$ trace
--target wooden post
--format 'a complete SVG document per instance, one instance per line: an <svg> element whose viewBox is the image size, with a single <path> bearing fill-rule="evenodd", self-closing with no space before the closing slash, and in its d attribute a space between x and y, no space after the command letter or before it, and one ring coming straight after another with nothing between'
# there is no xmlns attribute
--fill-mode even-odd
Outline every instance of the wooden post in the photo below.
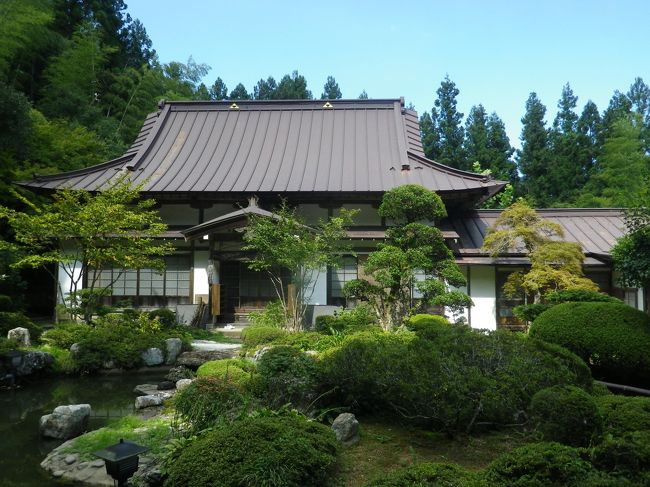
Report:
<svg viewBox="0 0 650 487"><path fill-rule="evenodd" d="M221 284L211 284L211 313L213 317L219 316L221 313L221 304L220 299L221 291L220 293L221 288Z"/></svg>

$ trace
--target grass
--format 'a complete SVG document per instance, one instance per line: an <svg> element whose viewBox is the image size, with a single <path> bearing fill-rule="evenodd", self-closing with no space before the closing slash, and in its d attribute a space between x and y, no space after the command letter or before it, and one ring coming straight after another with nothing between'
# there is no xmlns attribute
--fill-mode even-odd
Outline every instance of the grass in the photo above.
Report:
<svg viewBox="0 0 650 487"><path fill-rule="evenodd" d="M375 419L359 418L361 429L361 440L355 445L342 451L337 487L361 487L371 480L391 471L424 462L456 463L472 471L481 470L501 454L528 443L530 439L518 432L497 432L487 433L477 437L464 437L450 440L443 434L428 432L397 424L387 424Z"/></svg>
<svg viewBox="0 0 650 487"><path fill-rule="evenodd" d="M158 418L146 420L132 416L125 416L103 428L91 432L79 437L70 447L66 449L66 453L79 453L81 460L95 460L94 452L116 443L121 439L131 440L150 449L150 454L159 455L163 452L165 444L171 439L170 418Z"/></svg>

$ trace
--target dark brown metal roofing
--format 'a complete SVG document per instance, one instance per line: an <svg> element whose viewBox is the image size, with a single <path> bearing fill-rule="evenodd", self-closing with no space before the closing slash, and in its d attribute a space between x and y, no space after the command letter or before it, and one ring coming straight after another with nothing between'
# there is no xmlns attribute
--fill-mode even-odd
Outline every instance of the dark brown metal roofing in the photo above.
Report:
<svg viewBox="0 0 650 487"><path fill-rule="evenodd" d="M597 257L608 257L617 239L626 233L623 211L618 209L536 209L540 217L558 223L564 231L565 240L580 243L585 254ZM487 229L493 226L501 210L480 210L466 215L455 216L444 223L446 228L455 230L459 236L460 253L468 255L486 255L480 251Z"/></svg>
<svg viewBox="0 0 650 487"><path fill-rule="evenodd" d="M472 191L491 196L505 185L488 177L451 168L426 159L422 150L417 114L403 108L401 100L331 100L332 108L324 108L324 101L238 101L236 109L231 101L213 102L167 102L161 111L148 117L140 134L130 149L119 159L77 171L34 179L20 184L33 188L54 189L64 187L100 191L121 173L128 172L135 183L144 183L143 191L162 194L179 192L192 194L204 192L225 193L346 192L382 192L403 184L415 183L440 192Z"/></svg>

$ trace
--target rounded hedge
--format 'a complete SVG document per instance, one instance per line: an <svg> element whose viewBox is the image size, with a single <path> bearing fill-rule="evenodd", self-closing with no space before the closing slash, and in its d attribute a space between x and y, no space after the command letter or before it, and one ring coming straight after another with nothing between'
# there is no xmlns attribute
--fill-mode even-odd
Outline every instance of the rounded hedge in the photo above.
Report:
<svg viewBox="0 0 650 487"><path fill-rule="evenodd" d="M168 470L169 475L165 482L166 487L210 487L273 486L296 487L322 486L327 485L337 461L339 446L330 428L297 415L249 417L209 432L185 448Z"/></svg>
<svg viewBox="0 0 650 487"><path fill-rule="evenodd" d="M452 324L443 316L427 314L418 314L411 317L406 323L406 328L416 333L420 337L425 339L434 340L439 337L441 333L445 333Z"/></svg>
<svg viewBox="0 0 650 487"><path fill-rule="evenodd" d="M457 465L449 464L424 463L389 473L377 479L366 484L366 487L467 487L479 485L475 474L469 472Z"/></svg>
<svg viewBox="0 0 650 487"><path fill-rule="evenodd" d="M599 436L602 430L602 418L593 398L580 388L573 386L555 386L536 392L531 401L530 408L531 417L538 431L542 433L544 440L557 442L573 446L589 446L593 439Z"/></svg>
<svg viewBox="0 0 650 487"><path fill-rule="evenodd" d="M198 431L221 424L230 422L245 416L249 411L251 404L251 398L234 382L214 377L203 377L195 380L189 385L178 392L174 398L174 405L177 419L186 424L191 430Z"/></svg>
<svg viewBox="0 0 650 487"><path fill-rule="evenodd" d="M93 329L90 325L83 323L67 322L65 323L55 324L54 328L45 331L42 335L42 340L51 345L60 348L68 350L73 344L80 341L92 333Z"/></svg>
<svg viewBox="0 0 650 487"><path fill-rule="evenodd" d="M635 478L641 474L646 473L645 481L650 481L650 431L636 431L616 437L610 435L594 448L592 456L593 464L598 468L613 474L624 475L627 477ZM648 485L646 482L639 485Z"/></svg>
<svg viewBox="0 0 650 487"><path fill-rule="evenodd" d="M196 372L196 377L212 377L233 382L242 386L249 382L255 370L255 365L249 361L241 359L221 359L207 362L201 365Z"/></svg>
<svg viewBox="0 0 650 487"><path fill-rule="evenodd" d="M261 345L267 344L279 338L286 336L288 333L284 330L280 328L261 326L252 326L242 331L242 343L244 348L249 349L253 349Z"/></svg>
<svg viewBox="0 0 650 487"><path fill-rule="evenodd" d="M615 435L621 435L629 432L638 431L650 431L650 397L634 397L615 395L605 395L594 398L603 418L605 432Z"/></svg>
<svg viewBox="0 0 650 487"><path fill-rule="evenodd" d="M583 303L565 303L555 306L541 314L533 323L529 335L567 348L578 355L589 364L595 377L615 382L645 385L650 383L650 316L638 310L623 304L608 302L587 302Z"/></svg>
<svg viewBox="0 0 650 487"><path fill-rule="evenodd" d="M598 474L590 462L587 450L574 448L557 443L536 443L523 446L501 456L491 463L483 473L482 477L489 485L515 487L552 487L561 486L582 487L586 485L585 479Z"/></svg>

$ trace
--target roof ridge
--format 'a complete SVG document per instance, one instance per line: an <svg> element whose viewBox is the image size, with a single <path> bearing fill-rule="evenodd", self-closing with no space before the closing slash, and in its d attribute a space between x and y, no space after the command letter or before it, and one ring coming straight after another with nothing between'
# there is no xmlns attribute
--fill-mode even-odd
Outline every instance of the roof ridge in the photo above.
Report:
<svg viewBox="0 0 650 487"><path fill-rule="evenodd" d="M467 178L479 180L485 182L503 183L507 185L507 181L496 180L493 176L476 173L455 168L424 157L414 152L408 148L407 153L421 162L448 173Z"/></svg>
<svg viewBox="0 0 650 487"><path fill-rule="evenodd" d="M24 186L28 186L30 182L39 181L53 181L70 177L84 175L92 173L102 169L107 169L113 166L116 166L128 162L135 157L135 153L125 154L117 158L105 162L82 168L50 175L42 175L34 174L33 179L24 181L17 181L14 183Z"/></svg>

